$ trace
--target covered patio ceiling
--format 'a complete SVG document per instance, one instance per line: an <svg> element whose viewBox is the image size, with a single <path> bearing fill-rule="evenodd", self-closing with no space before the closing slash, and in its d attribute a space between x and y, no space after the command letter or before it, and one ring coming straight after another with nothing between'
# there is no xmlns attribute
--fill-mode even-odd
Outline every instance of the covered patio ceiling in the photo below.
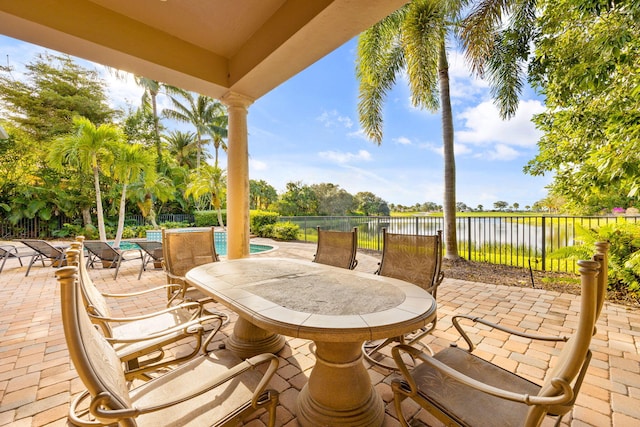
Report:
<svg viewBox="0 0 640 427"><path fill-rule="evenodd" d="M222 100L228 107L227 198L228 222L228 259L234 259L249 256L249 186L247 112L251 103L337 48L403 5L409 0L0 0L0 33L9 36Z"/></svg>
<svg viewBox="0 0 640 427"><path fill-rule="evenodd" d="M332 51L404 4L408 0L0 0L0 32L9 36L220 99L230 91L255 100Z"/></svg>

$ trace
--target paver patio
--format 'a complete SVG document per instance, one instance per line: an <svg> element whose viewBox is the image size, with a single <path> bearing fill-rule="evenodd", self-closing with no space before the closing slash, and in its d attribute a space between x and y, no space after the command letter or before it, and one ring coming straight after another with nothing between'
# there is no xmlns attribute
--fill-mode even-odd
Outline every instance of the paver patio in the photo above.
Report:
<svg viewBox="0 0 640 427"><path fill-rule="evenodd" d="M66 416L70 400L84 389L69 361L60 318L59 296L53 268L34 265L29 276L25 277L26 269L15 259L8 261L0 277L0 425L25 426L54 426L67 425ZM594 356L573 412L565 417L562 425L581 426L640 426L640 310L606 302L592 344ZM423 340L435 350L457 340L459 336L451 324L451 316L460 313L474 313L508 325L536 330L549 334L567 334L576 323L579 296L528 288L499 286L445 278L438 294L438 323L434 334ZM553 344L532 344L527 339L507 340L506 335L477 328L472 337L478 345L476 353L537 382L541 381L556 351ZM294 409L297 394L306 382L314 361L312 342L289 337L286 347L279 353L280 367L272 383L273 387L281 393L278 411L278 425L290 427L297 426ZM129 292L165 282L161 270L146 271L138 281L139 264L132 262L123 265L116 282L110 270L95 269L90 271L96 285L105 292ZM395 375L381 368L371 367L369 372L373 383L387 405L385 426L397 426L389 382ZM276 244L279 249L256 256L285 256L312 259L316 245L303 243L284 243L258 239L257 243ZM159 293L153 297L130 300L112 305L114 315L131 315L146 311L150 307L162 307L164 295ZM412 402L405 401L406 414L415 414L415 424L438 425L430 416L417 408ZM378 258L359 253L357 270L374 272ZM260 417L247 421L246 426L257 427L266 425ZM222 332L230 335L235 317L232 313L232 321Z"/></svg>

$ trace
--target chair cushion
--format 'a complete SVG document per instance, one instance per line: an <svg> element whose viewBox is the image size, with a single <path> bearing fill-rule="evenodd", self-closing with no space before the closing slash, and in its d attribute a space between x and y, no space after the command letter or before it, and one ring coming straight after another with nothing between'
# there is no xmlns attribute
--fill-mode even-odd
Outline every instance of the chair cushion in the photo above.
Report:
<svg viewBox="0 0 640 427"><path fill-rule="evenodd" d="M221 420L230 412L250 401L252 396L252 389L256 389L261 377L257 371L249 371L212 390L186 402L172 406L164 410L142 415L136 418L137 426L187 426L194 427L215 425L216 420ZM147 407L163 402L171 401L197 390L203 389L207 383L242 361L227 350L221 350L202 356L184 364L162 376L145 383L130 392L133 406L138 407Z"/></svg>
<svg viewBox="0 0 640 427"><path fill-rule="evenodd" d="M112 328L113 337L128 339L136 337L145 337L187 322L193 313L180 309L171 312L162 314L144 319L128 322L111 324ZM181 337L185 335L181 329L176 332L150 340L142 340L129 343L120 343L113 345L121 359L126 360L148 353L150 349L159 348L168 343L174 342Z"/></svg>
<svg viewBox="0 0 640 427"><path fill-rule="evenodd" d="M520 426L526 418L529 407L524 404L501 399L473 389L454 380L425 363L418 365L412 372L418 387L422 391L419 396L442 410L450 416L454 413L456 418L462 425L485 426ZM438 353L434 357L449 366L462 373L483 383L507 390L524 394L537 395L540 390L540 386L486 361L464 350L454 347L449 347Z"/></svg>

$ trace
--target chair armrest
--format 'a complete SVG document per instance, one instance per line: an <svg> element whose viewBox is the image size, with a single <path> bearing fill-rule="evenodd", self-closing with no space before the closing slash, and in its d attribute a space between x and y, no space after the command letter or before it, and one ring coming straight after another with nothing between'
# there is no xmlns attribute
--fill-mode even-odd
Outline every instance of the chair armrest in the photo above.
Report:
<svg viewBox="0 0 640 427"><path fill-rule="evenodd" d="M165 269L165 272L168 277L173 279L177 279L180 280L185 281L185 276L182 276L173 274Z"/></svg>
<svg viewBox="0 0 640 427"><path fill-rule="evenodd" d="M104 409L112 398L108 392L103 392L97 395L92 401L90 405L90 409L91 413L100 418L114 420L114 422L123 418L131 418L139 415L156 411L168 408L184 402L201 395L227 382L232 380L241 374L258 366L268 362L269 365L259 384L253 392L252 405L255 408L268 383L278 367L279 362L277 356L267 353L255 356L240 363L226 371L225 373L210 380L206 386L194 393L187 395L178 397L166 402L154 406L139 408L141 407L118 410L106 410Z"/></svg>
<svg viewBox="0 0 640 427"><path fill-rule="evenodd" d="M540 341L565 342L570 338L567 336L548 336L528 333L509 328L483 319L479 317L467 315L457 315L452 318L453 325L467 344L469 353L473 351L475 347L471 340L463 329L461 324L459 322L460 319L464 319L469 320L475 323L479 323L509 334Z"/></svg>
<svg viewBox="0 0 640 427"><path fill-rule="evenodd" d="M177 332L183 331L188 334L192 335L204 330L204 324L212 320L218 321L218 326L212 330L209 336L205 342L205 348L219 329L223 322L222 316L210 315L199 318L190 320L181 324L157 332L153 334L149 334L142 336L123 338L104 337L111 344L117 344L134 343L144 341L152 340L170 335Z"/></svg>
<svg viewBox="0 0 640 427"><path fill-rule="evenodd" d="M563 405L573 400L574 394L570 384L566 381L560 378L553 378L551 381L554 387L563 390L558 396L533 396L502 389L478 381L452 368L438 360L416 348L404 344L400 344L392 348L392 356L410 390L410 395L414 396L418 394L419 390L405 363L402 359L401 351L407 353L414 359L418 359L459 382L478 391L500 398L529 405Z"/></svg>
<svg viewBox="0 0 640 427"><path fill-rule="evenodd" d="M153 287L154 288L147 289L140 291L123 294L103 293L102 294L104 297L121 298L131 297L143 295L148 293L153 292L160 290L174 289L177 291L182 289L182 286L177 284L165 284L165 285Z"/></svg>
<svg viewBox="0 0 640 427"><path fill-rule="evenodd" d="M95 315L96 311L94 310L90 310L88 311L94 315L92 317L108 322L128 322L156 317L160 315L176 311L180 309L189 310L196 309L196 310L189 319L192 320L200 316L202 312L202 306L199 302L184 302L178 305L168 307L164 309L155 312L142 315L121 318L113 317L108 317Z"/></svg>

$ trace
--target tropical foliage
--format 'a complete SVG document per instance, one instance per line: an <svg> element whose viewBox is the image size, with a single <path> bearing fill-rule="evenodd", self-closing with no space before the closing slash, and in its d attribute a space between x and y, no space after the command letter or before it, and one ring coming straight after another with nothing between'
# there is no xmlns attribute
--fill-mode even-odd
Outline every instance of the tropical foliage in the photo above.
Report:
<svg viewBox="0 0 640 427"><path fill-rule="evenodd" d="M587 228L576 224L577 233L575 245L557 250L549 256L560 258L572 257L576 259L590 259L594 245L597 241L606 241L610 242L609 261L609 290L614 291L630 292L636 296L640 297L640 223L628 222L621 217L617 222L604 225L598 228Z"/></svg>
<svg viewBox="0 0 640 427"><path fill-rule="evenodd" d="M539 153L527 166L526 171L534 175L553 172L554 180L551 189L553 193L563 197L572 212L595 213L604 207L611 208L616 206L629 207L637 204L640 187L640 157L638 147L640 143L640 32L640 5L634 1L609 2L560 0L541 2L542 15L539 21L541 35L536 42L535 59L531 68L532 82L546 97L546 112L536 117L535 122L544 133L539 143Z"/></svg>

